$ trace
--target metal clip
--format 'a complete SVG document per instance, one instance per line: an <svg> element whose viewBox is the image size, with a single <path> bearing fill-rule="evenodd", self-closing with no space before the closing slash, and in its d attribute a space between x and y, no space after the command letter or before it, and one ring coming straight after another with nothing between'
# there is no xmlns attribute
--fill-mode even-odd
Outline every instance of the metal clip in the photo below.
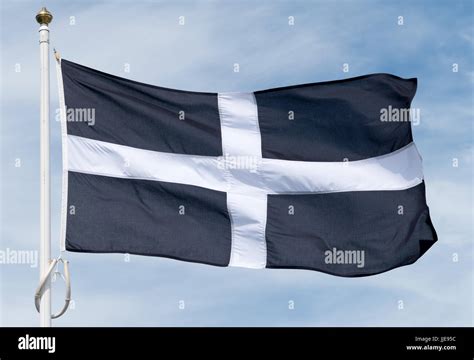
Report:
<svg viewBox="0 0 474 360"><path fill-rule="evenodd" d="M56 60L59 64L61 60L61 58L60 53L54 48L53 47L53 52Z"/></svg>

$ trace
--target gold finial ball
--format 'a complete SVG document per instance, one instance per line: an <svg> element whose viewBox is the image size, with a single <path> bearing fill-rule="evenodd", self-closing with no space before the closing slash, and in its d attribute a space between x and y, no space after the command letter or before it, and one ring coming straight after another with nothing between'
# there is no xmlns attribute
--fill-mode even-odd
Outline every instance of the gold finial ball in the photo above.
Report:
<svg viewBox="0 0 474 360"><path fill-rule="evenodd" d="M38 13L36 16L36 20L40 25L45 24L47 25L52 21L53 17L51 13L45 8L47 7L43 7Z"/></svg>

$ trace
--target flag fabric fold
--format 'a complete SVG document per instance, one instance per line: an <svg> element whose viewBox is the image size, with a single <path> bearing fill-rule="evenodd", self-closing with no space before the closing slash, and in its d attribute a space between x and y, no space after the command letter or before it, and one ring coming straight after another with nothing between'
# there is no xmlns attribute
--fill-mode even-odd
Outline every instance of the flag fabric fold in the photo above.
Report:
<svg viewBox="0 0 474 360"><path fill-rule="evenodd" d="M252 268L298 268L315 270L341 276L361 276L375 274L415 262L437 239L426 202L421 158L413 142L409 110L417 87L416 79L404 79L388 74L374 74L348 79L272 89L250 93L210 93L176 90L144 84L104 73L63 59L59 65L60 108L63 136L63 167L62 246L69 251L97 253L125 253L164 257L219 266L236 266Z"/></svg>

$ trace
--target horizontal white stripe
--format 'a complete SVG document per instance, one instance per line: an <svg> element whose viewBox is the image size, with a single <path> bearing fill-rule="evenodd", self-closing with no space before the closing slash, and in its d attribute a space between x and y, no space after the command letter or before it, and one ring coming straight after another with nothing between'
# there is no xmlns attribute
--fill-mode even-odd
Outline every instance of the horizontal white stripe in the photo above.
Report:
<svg viewBox="0 0 474 360"><path fill-rule="evenodd" d="M422 161L414 143L411 143L405 147L386 155L352 162L316 162L294 161L271 159L262 159L261 174L264 178L263 182L268 192L273 194L286 193L306 193L354 191L403 190L417 185L423 181L422 166Z"/></svg>
<svg viewBox="0 0 474 360"><path fill-rule="evenodd" d="M301 193L353 191L401 190L415 186L423 180L421 159L414 143L387 155L347 163L337 162L306 162L271 159L259 159L257 169L241 168L228 171L224 158L166 153L146 150L68 135L68 170L106 176L170 182L198 186L214 190L245 194L265 192L273 194L284 193Z"/></svg>
<svg viewBox="0 0 474 360"><path fill-rule="evenodd" d="M202 156L186 155L145 150L76 136L68 135L68 147L69 151L68 162L68 170L92 174L123 178L128 178L178 183L198 186L220 191L229 191L224 172L219 169L224 167L219 164L219 158Z"/></svg>

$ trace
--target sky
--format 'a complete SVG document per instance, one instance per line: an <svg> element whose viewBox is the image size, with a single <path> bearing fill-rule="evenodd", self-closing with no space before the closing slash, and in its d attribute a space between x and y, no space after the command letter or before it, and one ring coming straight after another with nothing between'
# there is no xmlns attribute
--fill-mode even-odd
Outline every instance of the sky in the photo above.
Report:
<svg viewBox="0 0 474 360"><path fill-rule="evenodd" d="M418 90L411 107L420 109L421 122L413 127L414 139L423 158L428 204L440 240L415 264L370 277L343 278L312 271L294 270L223 268L153 257L98 254L64 253L71 265L73 307L61 318L52 322L56 326L473 326L473 153L474 15L471 1L233 1L67 1L21 1L1 0L0 175L0 250L37 251L39 244L39 62L38 25L33 17L45 5L55 16L50 27L51 46L58 50L63 58L119 76L164 87L207 92L250 91L295 84L340 79L372 73L387 72L406 78L418 77ZM39 279L38 268L31 263L15 264L0 264L0 326L39 326L33 299ZM54 257L59 253L59 219L61 172L60 126L53 115L58 106L56 76L51 58L51 108L52 248ZM59 280L53 284L53 311L57 311L63 304L64 286ZM240 67L239 73L233 72L236 62ZM343 72L344 64L348 64L349 72Z"/></svg>

